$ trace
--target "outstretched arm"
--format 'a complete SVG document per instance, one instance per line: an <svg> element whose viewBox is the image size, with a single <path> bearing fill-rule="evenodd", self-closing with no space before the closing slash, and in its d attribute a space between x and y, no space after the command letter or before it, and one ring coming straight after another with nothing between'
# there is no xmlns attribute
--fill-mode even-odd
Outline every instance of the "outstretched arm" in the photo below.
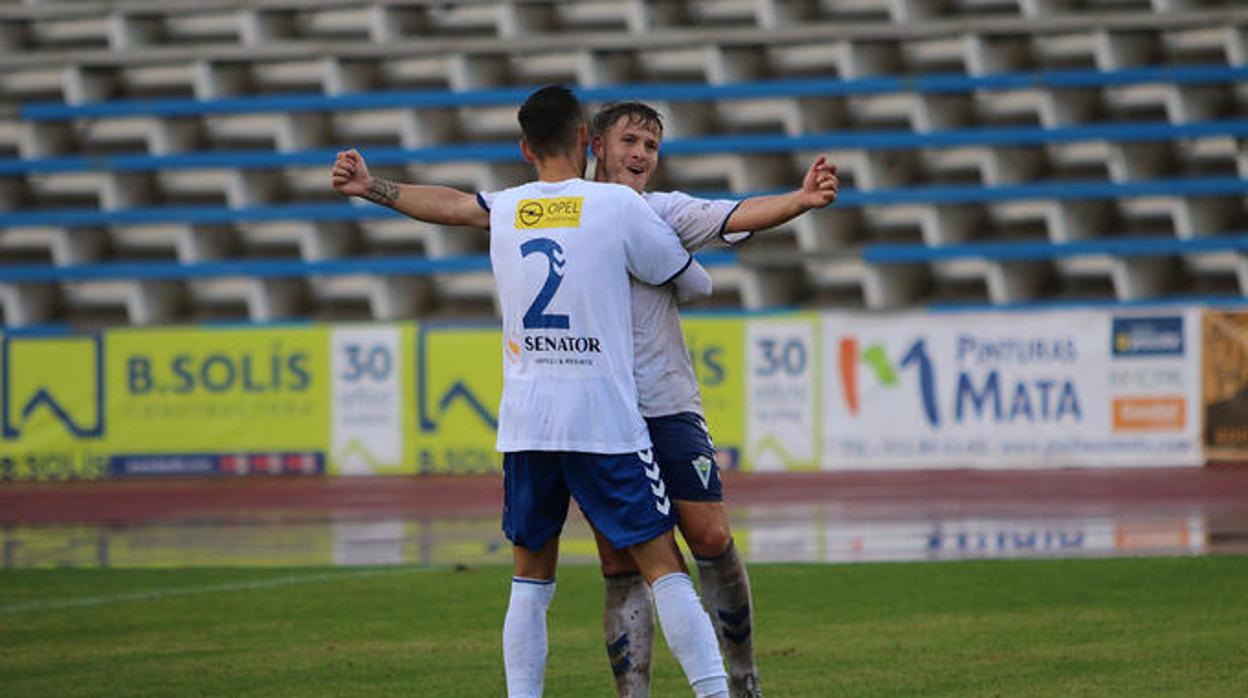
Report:
<svg viewBox="0 0 1248 698"><path fill-rule="evenodd" d="M820 155L807 171L800 189L783 194L753 197L744 199L728 219L724 229L725 233L758 231L781 225L811 209L824 207L835 202L839 184L836 174L836 166L828 162L827 155Z"/></svg>
<svg viewBox="0 0 1248 698"><path fill-rule="evenodd" d="M414 219L434 224L471 226L482 228L489 228L489 213L483 209L472 194L444 186L404 184L371 176L363 157L356 149L338 153L331 175L333 188L344 195L360 197L381 205L389 207Z"/></svg>

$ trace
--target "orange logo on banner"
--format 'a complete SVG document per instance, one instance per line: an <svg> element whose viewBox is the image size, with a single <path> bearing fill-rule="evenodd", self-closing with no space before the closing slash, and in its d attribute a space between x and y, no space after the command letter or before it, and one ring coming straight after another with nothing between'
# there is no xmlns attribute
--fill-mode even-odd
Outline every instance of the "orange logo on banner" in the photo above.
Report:
<svg viewBox="0 0 1248 698"><path fill-rule="evenodd" d="M1181 396L1168 396L1166 397L1147 397L1117 398L1113 400L1113 430L1117 432L1126 431L1182 431L1186 422L1186 399Z"/></svg>
<svg viewBox="0 0 1248 698"><path fill-rule="evenodd" d="M1119 550L1143 550L1165 548L1173 548L1188 549L1193 543L1193 534L1186 521L1172 521L1165 520L1152 522L1136 522L1117 525L1115 529L1115 548Z"/></svg>

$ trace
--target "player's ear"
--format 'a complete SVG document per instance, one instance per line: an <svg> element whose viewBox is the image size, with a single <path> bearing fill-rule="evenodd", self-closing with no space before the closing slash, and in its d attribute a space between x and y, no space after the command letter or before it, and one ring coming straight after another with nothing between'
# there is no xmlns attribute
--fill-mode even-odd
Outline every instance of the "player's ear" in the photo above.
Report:
<svg viewBox="0 0 1248 698"><path fill-rule="evenodd" d="M526 139L522 137L519 142L520 147L524 160L529 163L535 163L537 158L528 145Z"/></svg>
<svg viewBox="0 0 1248 698"><path fill-rule="evenodd" d="M588 127L586 124L582 123L579 127L578 132L578 141L580 146L580 150L584 151L588 146L590 141Z"/></svg>
<svg viewBox="0 0 1248 698"><path fill-rule="evenodd" d="M601 160L604 156L604 145L602 137L599 135L594 135L590 141L590 148L596 160Z"/></svg>

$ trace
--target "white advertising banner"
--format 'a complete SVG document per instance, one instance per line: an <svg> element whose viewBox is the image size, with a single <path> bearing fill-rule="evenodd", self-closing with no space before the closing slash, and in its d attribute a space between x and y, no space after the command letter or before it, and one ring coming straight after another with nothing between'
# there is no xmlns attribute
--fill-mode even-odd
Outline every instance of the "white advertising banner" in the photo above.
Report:
<svg viewBox="0 0 1248 698"><path fill-rule="evenodd" d="M1199 310L1108 311L1090 310L1063 312L825 316L823 325L824 379L824 467L828 469L1182 466L1201 464L1199 401Z"/></svg>
<svg viewBox="0 0 1248 698"><path fill-rule="evenodd" d="M746 330L747 353L746 390L746 440L748 459L754 471L775 471L816 469L820 455L817 443L818 424L817 337L818 316L788 316L783 319L760 319L747 321Z"/></svg>
<svg viewBox="0 0 1248 698"><path fill-rule="evenodd" d="M366 475L399 467L403 461L402 392L399 327L377 325L334 327L331 334L332 370L332 471L345 475Z"/></svg>

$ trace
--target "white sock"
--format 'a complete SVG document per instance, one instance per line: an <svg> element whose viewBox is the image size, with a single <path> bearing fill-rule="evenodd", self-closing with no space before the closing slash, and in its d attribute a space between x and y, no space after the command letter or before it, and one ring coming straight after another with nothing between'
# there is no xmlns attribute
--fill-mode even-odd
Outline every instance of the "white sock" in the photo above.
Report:
<svg viewBox="0 0 1248 698"><path fill-rule="evenodd" d="M727 692L727 677L711 622L698 599L691 579L687 574L673 573L660 578L653 583L652 588L661 627L668 644L698 697L713 696Z"/></svg>
<svg viewBox="0 0 1248 698"><path fill-rule="evenodd" d="M503 628L503 640L505 671L509 698L540 698L543 692L544 674L548 648L546 616L556 588L554 580L533 580L513 577L509 604Z"/></svg>
<svg viewBox="0 0 1248 698"><path fill-rule="evenodd" d="M726 679L717 677L713 677L691 684L696 698L730 698L730 690Z"/></svg>

